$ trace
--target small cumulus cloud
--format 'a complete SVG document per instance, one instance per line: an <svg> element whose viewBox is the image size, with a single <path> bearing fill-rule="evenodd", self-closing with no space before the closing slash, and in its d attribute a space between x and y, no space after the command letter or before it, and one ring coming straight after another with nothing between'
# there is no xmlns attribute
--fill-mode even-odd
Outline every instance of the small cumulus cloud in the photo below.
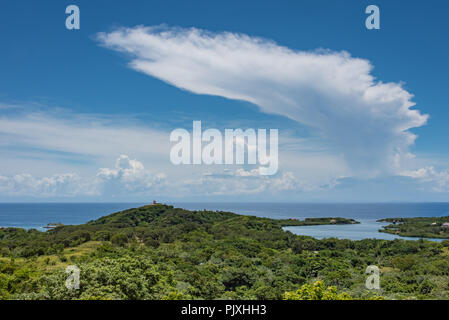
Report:
<svg viewBox="0 0 449 320"><path fill-rule="evenodd" d="M116 160L114 168L103 168L99 169L96 176L100 183L111 192L116 192L124 189L128 191L143 193L150 191L153 187L162 185L166 177L164 173L152 174L147 170L146 170L143 164L135 159L131 159L126 155L120 155L118 159Z"/></svg>

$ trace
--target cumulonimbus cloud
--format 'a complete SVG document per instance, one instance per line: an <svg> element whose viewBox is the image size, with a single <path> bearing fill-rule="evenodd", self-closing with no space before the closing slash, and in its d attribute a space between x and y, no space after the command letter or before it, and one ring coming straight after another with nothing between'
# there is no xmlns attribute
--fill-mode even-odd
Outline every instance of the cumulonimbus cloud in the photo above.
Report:
<svg viewBox="0 0 449 320"><path fill-rule="evenodd" d="M399 170L395 166L402 155L407 154L416 137L409 129L426 124L427 116L413 109L412 94L408 92L398 83L384 83L375 79L371 72L373 67L368 60L352 57L346 52L318 51L314 52L296 51L267 40L236 33L212 33L192 28L188 29L138 26L133 28L121 28L109 33L99 33L98 38L101 44L109 48L127 53L131 56L130 66L134 69L160 79L177 87L199 94L215 95L233 99L245 100L255 104L264 112L286 116L304 125L316 129L326 141L345 157L354 173L374 173L387 170Z"/></svg>

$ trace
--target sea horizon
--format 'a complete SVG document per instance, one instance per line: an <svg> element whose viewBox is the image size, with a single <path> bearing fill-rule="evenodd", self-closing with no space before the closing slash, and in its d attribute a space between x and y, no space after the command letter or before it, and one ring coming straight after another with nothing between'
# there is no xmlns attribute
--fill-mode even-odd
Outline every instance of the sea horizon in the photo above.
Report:
<svg viewBox="0 0 449 320"><path fill-rule="evenodd" d="M163 204L171 205L171 203L244 203L248 204L261 203L286 204L421 204L433 204L431 203L439 204L449 204L449 201L359 201L322 201L157 201L158 203ZM88 204L92 203L95 204L97 203L102 204L106 203L119 204L125 203L126 204L137 204L141 203L152 204L152 200L147 202L141 201L0 201L0 204L53 204L51 203L60 204Z"/></svg>
<svg viewBox="0 0 449 320"><path fill-rule="evenodd" d="M301 235L311 236L318 239L334 237L344 239L358 240L372 238L390 240L396 239L415 240L417 238L407 238L385 233L378 232L385 224L378 221L379 219L409 217L434 217L449 216L449 202L395 202L359 203L339 202L335 203L289 202L191 202L162 202L162 203L189 210L227 211L245 215L276 219L288 219L292 218L302 220L306 218L321 217L339 217L358 220L360 224L354 225L326 226L288 227L285 230ZM50 223L61 223L67 225L79 225L113 213L146 205L153 202L1 202L0 207L0 227L12 227L16 228L44 230L46 225Z"/></svg>

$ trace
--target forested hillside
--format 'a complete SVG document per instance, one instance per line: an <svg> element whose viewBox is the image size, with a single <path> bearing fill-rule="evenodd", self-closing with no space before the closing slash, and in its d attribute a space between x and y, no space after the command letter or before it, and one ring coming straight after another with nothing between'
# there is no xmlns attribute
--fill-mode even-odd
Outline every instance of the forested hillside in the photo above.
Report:
<svg viewBox="0 0 449 320"><path fill-rule="evenodd" d="M330 239L320 240L295 235L281 230L286 221L238 215L230 212L190 211L164 205L151 205L112 214L79 226L59 226L47 232L9 228L0 230L0 298L5 299L254 299L359 298L382 297L400 299L420 299L449 298L449 242L367 240L357 241ZM365 287L367 265L378 265L381 271L380 291L369 291ZM81 269L79 290L68 290L65 286L67 265L76 265Z"/></svg>

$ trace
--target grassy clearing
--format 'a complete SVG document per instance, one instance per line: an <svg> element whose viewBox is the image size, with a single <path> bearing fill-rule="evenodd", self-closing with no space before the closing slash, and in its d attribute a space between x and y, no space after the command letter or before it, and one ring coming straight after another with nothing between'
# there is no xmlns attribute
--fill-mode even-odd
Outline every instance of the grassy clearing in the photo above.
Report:
<svg viewBox="0 0 449 320"><path fill-rule="evenodd" d="M58 269L67 267L69 265L73 264L80 258L88 255L96 250L103 242L99 241L90 241L77 246L78 247L65 248L61 255L43 255L36 258L29 259L21 258L15 258L13 259L5 257L0 257L1 262L12 262L20 266L24 266L30 264L35 268L41 270L45 272L50 272Z"/></svg>

